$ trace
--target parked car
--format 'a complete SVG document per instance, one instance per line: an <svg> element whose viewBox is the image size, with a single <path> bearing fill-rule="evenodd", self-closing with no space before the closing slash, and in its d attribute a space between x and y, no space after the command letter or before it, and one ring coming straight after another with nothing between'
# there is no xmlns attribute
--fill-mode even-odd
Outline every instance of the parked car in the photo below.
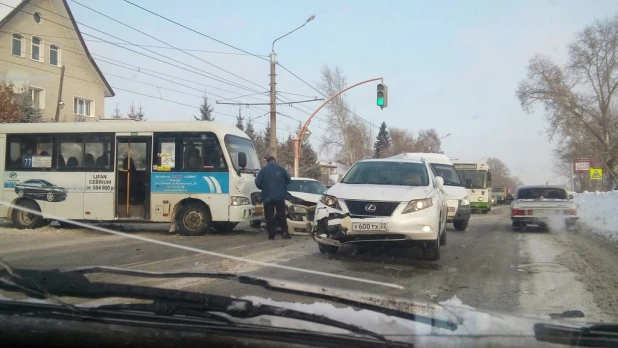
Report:
<svg viewBox="0 0 618 348"><path fill-rule="evenodd" d="M60 202L66 200L68 190L66 188L60 187L45 180L37 179L29 179L31 180L26 180L15 185L15 191L19 197L29 198L36 200L45 200L49 202Z"/></svg>
<svg viewBox="0 0 618 348"><path fill-rule="evenodd" d="M310 234L312 227L312 223L314 219L315 208L320 199L327 189L320 181L310 178L292 178L291 182L287 187L288 193L302 201L295 201L290 199L286 200L288 229L290 234Z"/></svg>
<svg viewBox="0 0 618 348"><path fill-rule="evenodd" d="M426 258L437 261L440 257L440 245L446 244L447 207L446 196L443 190L444 182L443 178L435 175L426 161L401 158L369 159L357 162L351 167L342 180L329 189L322 197L317 205L315 219L317 226L312 235L322 253L336 253L340 246L350 243L363 243L369 245L384 242L396 244L420 246Z"/></svg>
<svg viewBox="0 0 618 348"><path fill-rule="evenodd" d="M577 204L572 200L573 196L568 194L564 187L547 185L540 185L536 186L522 186L517 188L513 197L507 197L511 202L511 213L512 227L513 231L520 231L528 225L536 225L540 227L545 228L554 223L564 224L568 228L574 226L578 219L577 212Z"/></svg>

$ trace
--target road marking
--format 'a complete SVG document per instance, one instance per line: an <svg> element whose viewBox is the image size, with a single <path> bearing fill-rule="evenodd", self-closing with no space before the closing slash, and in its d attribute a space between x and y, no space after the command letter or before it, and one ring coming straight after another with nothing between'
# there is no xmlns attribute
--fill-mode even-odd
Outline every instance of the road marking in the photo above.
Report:
<svg viewBox="0 0 618 348"><path fill-rule="evenodd" d="M209 255L247 263L264 267L268 267L282 269L304 273L318 275L331 278L335 278L388 287L400 289L405 289L401 285L342 275L340 274L333 274L319 271L288 266L254 260L243 257L238 257L221 253L214 252L187 246L161 241L154 239L111 230L103 227L85 224L81 222L69 220L49 214L45 214L39 211L33 210L4 201L0 201L0 204L14 209L18 209L29 213L41 216L47 219L51 219L62 222L68 223L85 228L96 230L123 237L150 243L193 252L200 254Z"/></svg>

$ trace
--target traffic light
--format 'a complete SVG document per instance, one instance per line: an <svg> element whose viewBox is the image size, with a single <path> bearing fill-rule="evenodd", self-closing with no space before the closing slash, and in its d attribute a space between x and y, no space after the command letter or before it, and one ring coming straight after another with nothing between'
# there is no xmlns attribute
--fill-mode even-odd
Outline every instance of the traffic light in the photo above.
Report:
<svg viewBox="0 0 618 348"><path fill-rule="evenodd" d="M386 107L387 107L388 101L388 87L381 83L377 85L377 105L382 109Z"/></svg>

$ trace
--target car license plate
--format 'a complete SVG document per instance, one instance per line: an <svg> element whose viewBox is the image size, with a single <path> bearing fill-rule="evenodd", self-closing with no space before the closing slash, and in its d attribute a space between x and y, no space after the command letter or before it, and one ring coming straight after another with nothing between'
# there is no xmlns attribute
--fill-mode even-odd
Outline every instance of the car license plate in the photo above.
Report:
<svg viewBox="0 0 618 348"><path fill-rule="evenodd" d="M557 215L558 213L558 211L549 209L543 209L541 210L533 210L533 215L542 216L548 216Z"/></svg>
<svg viewBox="0 0 618 348"><path fill-rule="evenodd" d="M353 223L352 226L352 230L357 231L388 231L388 227L386 223L369 223L359 222L357 223Z"/></svg>
<svg viewBox="0 0 618 348"><path fill-rule="evenodd" d="M263 206L256 206L254 210L254 213L257 214L263 214Z"/></svg>

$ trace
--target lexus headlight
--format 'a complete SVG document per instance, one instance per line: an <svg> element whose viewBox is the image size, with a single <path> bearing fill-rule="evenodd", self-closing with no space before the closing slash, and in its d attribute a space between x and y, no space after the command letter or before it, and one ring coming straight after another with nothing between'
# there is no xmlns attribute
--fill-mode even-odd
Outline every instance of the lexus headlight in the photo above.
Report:
<svg viewBox="0 0 618 348"><path fill-rule="evenodd" d="M403 214L418 211L425 209L432 206L432 200L429 198L427 199L411 200L401 213Z"/></svg>
<svg viewBox="0 0 618 348"><path fill-rule="evenodd" d="M321 198L320 201L320 202L329 207L336 209L341 210L341 208L336 197L324 194Z"/></svg>
<svg viewBox="0 0 618 348"><path fill-rule="evenodd" d="M293 206L292 208L294 213L302 214L306 214L307 213L307 209L305 207L299 206Z"/></svg>
<svg viewBox="0 0 618 348"><path fill-rule="evenodd" d="M468 197L467 196L462 199L460 204L463 206L467 206L470 205L470 202Z"/></svg>
<svg viewBox="0 0 618 348"><path fill-rule="evenodd" d="M251 204L249 198L240 196L232 196L231 199L232 206L249 205Z"/></svg>

